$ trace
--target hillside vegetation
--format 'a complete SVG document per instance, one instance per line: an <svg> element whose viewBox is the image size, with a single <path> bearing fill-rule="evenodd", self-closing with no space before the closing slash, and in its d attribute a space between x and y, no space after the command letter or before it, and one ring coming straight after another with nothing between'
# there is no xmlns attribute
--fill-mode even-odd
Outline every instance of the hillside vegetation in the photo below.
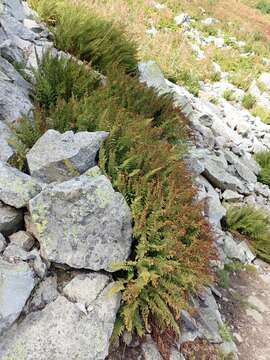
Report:
<svg viewBox="0 0 270 360"><path fill-rule="evenodd" d="M41 0L32 4L41 16L48 24L55 38L56 46L85 62L81 65L75 59L55 58L48 54L40 61L39 68L35 75L36 84L34 94L35 103L34 122L29 122L27 118L22 119L17 133L24 146L20 146L21 159L18 163L22 164L24 154L47 129L53 128L62 132L71 129L75 131L107 130L110 134L101 149L99 160L99 165L112 182L115 188L123 194L132 210L134 249L130 261L123 264L115 264L117 280L115 291L122 291L122 305L115 328L115 335L120 335L125 328L130 331L135 330L140 336L152 325L165 329L169 327L179 334L178 318L182 309L188 306L186 299L187 291L196 291L209 280L209 258L213 255L211 234L208 225L202 216L202 207L194 202L195 190L192 184L192 179L182 158L185 151L188 134L185 120L172 105L172 98L165 96L158 98L154 91L140 84L135 72L137 60L136 47L121 30L81 5L70 5L67 1ZM94 69L107 76L104 84Z"/></svg>

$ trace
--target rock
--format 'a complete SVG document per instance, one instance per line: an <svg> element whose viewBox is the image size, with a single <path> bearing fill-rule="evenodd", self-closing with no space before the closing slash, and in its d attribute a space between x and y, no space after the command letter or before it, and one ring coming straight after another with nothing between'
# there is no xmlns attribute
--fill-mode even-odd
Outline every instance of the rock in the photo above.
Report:
<svg viewBox="0 0 270 360"><path fill-rule="evenodd" d="M6 204L12 206L16 208L21 208L27 206L29 200L38 194L41 190L41 186L36 180L32 178L28 175L0 161L0 200Z"/></svg>
<svg viewBox="0 0 270 360"><path fill-rule="evenodd" d="M204 163L205 169L203 173L203 174L207 179L213 186L225 191L227 189L234 191L238 192L236 191L242 192L244 189L244 187L240 180L236 177L228 173L221 162L216 158L212 157L213 158L209 158L205 159Z"/></svg>
<svg viewBox="0 0 270 360"><path fill-rule="evenodd" d="M24 59L25 56L23 51L19 48L16 45L11 39L8 39L6 40L0 44L0 55L6 60L11 63L22 63Z"/></svg>
<svg viewBox="0 0 270 360"><path fill-rule="evenodd" d="M24 27L25 27L30 30L36 33L40 33L45 30L45 28L42 24L38 24L35 20L31 19L23 19L23 23Z"/></svg>
<svg viewBox="0 0 270 360"><path fill-rule="evenodd" d="M20 247L24 250L29 252L34 245L35 241L33 237L28 233L24 231L20 231L16 233L15 233L10 236L9 237L10 242L15 244Z"/></svg>
<svg viewBox="0 0 270 360"><path fill-rule="evenodd" d="M223 235L219 241L222 245L223 249L225 253L228 258L234 260L238 260L244 264L248 264L252 263L256 256L254 255L248 246L245 241L243 241L239 243L236 242L229 233Z"/></svg>
<svg viewBox="0 0 270 360"><path fill-rule="evenodd" d="M222 199L223 197L224 201L229 202L238 202L242 200L244 196L240 194L238 194L238 193L231 190L225 190L222 195Z"/></svg>
<svg viewBox="0 0 270 360"><path fill-rule="evenodd" d="M32 264L31 264L34 271L38 276L39 278L44 279L47 273L47 264L43 261L42 260L38 250L37 249L33 249L30 254L33 256L33 260Z"/></svg>
<svg viewBox="0 0 270 360"><path fill-rule="evenodd" d="M142 345L142 351L144 358L144 360L162 360L162 358L157 348L157 346L151 338L152 337L148 337L148 338Z"/></svg>
<svg viewBox="0 0 270 360"><path fill-rule="evenodd" d="M254 308L261 313L267 313L269 310L268 306L267 306L257 297L253 295L250 295L247 300L250 305Z"/></svg>
<svg viewBox="0 0 270 360"><path fill-rule="evenodd" d="M270 73L263 73L259 76L258 81L261 83L268 89L270 89Z"/></svg>
<svg viewBox="0 0 270 360"><path fill-rule="evenodd" d="M22 114L27 114L32 108L31 101L29 95L30 90L30 86L14 68L4 58L0 57L0 120L8 124L12 124L22 116Z"/></svg>
<svg viewBox="0 0 270 360"><path fill-rule="evenodd" d="M17 210L9 206L5 205L0 201L0 232L4 234L5 235L9 235L23 227L23 213L19 210Z"/></svg>
<svg viewBox="0 0 270 360"><path fill-rule="evenodd" d="M12 159L12 158L15 154L15 152L13 148L9 145L8 141L14 139L14 135L7 125L0 121L0 161L6 162Z"/></svg>
<svg viewBox="0 0 270 360"><path fill-rule="evenodd" d="M209 17L210 18L203 19L201 22L203 25L210 26L218 23L219 21L216 19Z"/></svg>
<svg viewBox="0 0 270 360"><path fill-rule="evenodd" d="M26 213L24 217L25 227L26 227L26 231L32 235L36 238L37 238L38 234L37 230L35 226L32 221L31 217L29 213Z"/></svg>
<svg viewBox="0 0 270 360"><path fill-rule="evenodd" d="M126 260L130 252L131 242L131 217L129 208L121 194L114 192L110 182L105 176L89 177L83 175L77 178L58 184L47 186L40 194L30 201L29 206L32 221L37 231L36 236L40 243L42 257L55 263L66 264L75 268L91 269L96 271L101 269L112 271L111 264Z"/></svg>
<svg viewBox="0 0 270 360"><path fill-rule="evenodd" d="M198 199L199 201L204 200L206 201L206 209L205 214L209 219L209 220L212 225L220 227L220 222L222 218L226 215L226 210L221 204L219 196L215 190L212 186L206 179L201 176L197 178L197 182L202 186L202 190L199 193Z"/></svg>
<svg viewBox="0 0 270 360"><path fill-rule="evenodd" d="M48 130L36 143L28 153L26 157L30 172L32 176L44 182L49 183L55 181L64 181L81 174L90 168L96 165L96 156L102 141L109 135L105 132L79 132L75 134L71 131L66 132L62 134L54 130Z"/></svg>
<svg viewBox="0 0 270 360"><path fill-rule="evenodd" d="M181 321L187 330L193 331L197 331L198 330L197 325L195 319L192 318L187 311L183 310L181 312Z"/></svg>
<svg viewBox="0 0 270 360"><path fill-rule="evenodd" d="M91 302L88 313L82 312L77 304L69 301L65 297L60 295L52 302L47 305L43 310L29 314L15 329L11 329L1 340L0 345L0 356L1 360L7 360L11 358L33 360L46 360L51 359L64 360L69 359L92 360L104 360L108 354L109 342L113 329L116 316L120 303L120 296L116 295L108 296L112 286L109 282L109 278L106 286L100 293L96 292L95 300ZM92 295L95 288L90 288L88 292Z"/></svg>
<svg viewBox="0 0 270 360"><path fill-rule="evenodd" d="M139 63L138 68L140 76L140 82L145 83L146 83L148 87L152 87L154 88L161 94L165 93L170 91L162 72L156 62L152 61L149 61L145 63Z"/></svg>
<svg viewBox="0 0 270 360"><path fill-rule="evenodd" d="M24 9L21 0L5 0L3 1L4 7L4 11L14 17L19 21L22 21L24 17Z"/></svg>
<svg viewBox="0 0 270 360"><path fill-rule="evenodd" d="M50 276L39 283L39 284L33 295L33 296L29 303L27 307L27 313L31 312L41 310L48 304L52 302L57 298L59 294L57 290L57 277L55 276Z"/></svg>
<svg viewBox="0 0 270 360"><path fill-rule="evenodd" d="M13 243L10 243L6 248L3 254L4 259L5 259L10 262L13 263L17 262L19 260L24 261L33 260L34 258L34 256L30 253L24 250L20 247L17 245Z"/></svg>
<svg viewBox="0 0 270 360"><path fill-rule="evenodd" d="M12 264L0 259L0 329L0 334L13 324L14 322L19 316L35 285L33 273L27 264L19 262L20 263Z"/></svg>
<svg viewBox="0 0 270 360"><path fill-rule="evenodd" d="M85 175L90 177L94 177L103 175L101 169L97 166L95 166L86 171L83 175Z"/></svg>
<svg viewBox="0 0 270 360"><path fill-rule="evenodd" d="M257 177L253 172L249 170L249 168L245 166L245 165L240 162L239 162L234 165L234 166L237 173L240 177L248 183L253 183L254 185L257 181Z"/></svg>
<svg viewBox="0 0 270 360"><path fill-rule="evenodd" d="M108 276L101 274L97 274L91 273L93 274L82 274L78 275L63 288L63 294L72 302L76 302L84 305L87 310L90 305L95 299L97 295L104 289L108 282Z"/></svg>
<svg viewBox="0 0 270 360"><path fill-rule="evenodd" d="M239 345L242 343L243 343L243 339L241 335L238 333L233 333L233 336L236 341Z"/></svg>
<svg viewBox="0 0 270 360"><path fill-rule="evenodd" d="M174 18L176 25L181 25L185 23L189 23L190 21L190 16L187 14L183 13L181 14L174 17Z"/></svg>
<svg viewBox="0 0 270 360"><path fill-rule="evenodd" d="M5 249L7 245L7 243L4 236L0 233L0 253L2 253Z"/></svg>
<svg viewBox="0 0 270 360"><path fill-rule="evenodd" d="M173 349L170 356L170 360L185 360L184 356L177 350Z"/></svg>

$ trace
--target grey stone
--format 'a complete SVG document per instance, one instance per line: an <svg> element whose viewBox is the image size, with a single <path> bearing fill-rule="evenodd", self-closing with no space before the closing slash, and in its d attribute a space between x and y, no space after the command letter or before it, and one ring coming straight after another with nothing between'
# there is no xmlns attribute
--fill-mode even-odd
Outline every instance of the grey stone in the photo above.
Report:
<svg viewBox="0 0 270 360"><path fill-rule="evenodd" d="M268 89L270 89L270 73L263 73L259 76L258 81L261 83Z"/></svg>
<svg viewBox="0 0 270 360"><path fill-rule="evenodd" d="M7 243L4 236L0 233L0 253L2 253L5 249L7 245Z"/></svg>
<svg viewBox="0 0 270 360"><path fill-rule="evenodd" d="M35 242L35 241L31 234L28 233L24 231L20 231L16 233L15 233L10 236L9 237L10 242L15 244L22 248L22 249L26 251L30 251L33 246Z"/></svg>
<svg viewBox="0 0 270 360"><path fill-rule="evenodd" d="M6 40L0 44L0 55L9 62L12 63L23 63L24 59L24 53L11 39L8 39Z"/></svg>
<svg viewBox="0 0 270 360"><path fill-rule="evenodd" d="M212 158L207 158L204 162L205 169L203 173L203 174L213 186L217 187L222 190L231 189L229 190L242 192L244 189L244 187L240 180L236 177L230 174L224 169L223 165L218 159Z"/></svg>
<svg viewBox="0 0 270 360"><path fill-rule="evenodd" d="M47 29L42 24L38 24L35 20L31 19L25 19L27 18L23 19L23 23L24 27L25 27L30 30L34 32L39 34L40 33Z"/></svg>
<svg viewBox="0 0 270 360"><path fill-rule="evenodd" d="M22 116L22 114L27 114L32 108L31 101L29 95L30 90L30 86L14 68L4 58L0 57L0 119L8 124L12 124Z"/></svg>
<svg viewBox="0 0 270 360"><path fill-rule="evenodd" d="M231 190L225 190L222 195L222 197L225 201L230 202L238 202L242 200L244 196L240 194L238 194L238 193Z"/></svg>
<svg viewBox="0 0 270 360"><path fill-rule="evenodd" d="M165 79L159 67L156 62L152 61L149 61L145 63L141 63L138 65L138 69L140 74L140 81L147 84L148 87L152 87L156 89L160 94L165 93L170 91Z"/></svg>
<svg viewBox="0 0 270 360"><path fill-rule="evenodd" d="M4 11L17 19L17 20L22 21L24 17L24 9L21 0L5 0L3 1L4 7Z"/></svg>
<svg viewBox="0 0 270 360"><path fill-rule="evenodd" d="M103 175L101 169L97 166L95 166L86 171L83 175L85 175L90 177L94 177Z"/></svg>
<svg viewBox="0 0 270 360"><path fill-rule="evenodd" d="M33 273L27 264L19 262L20 263L12 264L0 259L0 291L1 295L0 300L0 334L9 327L13 324L20 314L35 285Z"/></svg>
<svg viewBox="0 0 270 360"><path fill-rule="evenodd" d="M31 256L33 256L32 267L35 273L37 274L39 278L44 279L47 274L47 270L48 261L46 264L42 259L37 249L33 249L30 253Z"/></svg>
<svg viewBox="0 0 270 360"><path fill-rule="evenodd" d="M31 217L29 213L26 213L24 217L25 227L26 227L26 231L32 235L36 238L38 237L38 233L36 228L32 221Z"/></svg>
<svg viewBox="0 0 270 360"><path fill-rule="evenodd" d="M32 298L28 304L27 305L27 313L31 312L41 310L48 304L52 302L57 298L59 294L57 290L57 277L55 276L50 276L39 283L39 284L35 290Z"/></svg>
<svg viewBox="0 0 270 360"><path fill-rule="evenodd" d="M101 143L109 134L105 132L96 132L92 133L88 132L79 132L75 134L71 131L62 134L54 130L48 130L37 142L27 154L27 160L31 175L47 183L55 181L63 181L81 174L90 168L96 165L96 157Z"/></svg>
<svg viewBox="0 0 270 360"><path fill-rule="evenodd" d="M221 219L226 215L226 210L221 204L219 196L215 190L212 186L206 179L201 176L197 178L197 182L202 188L202 189L199 193L198 199L199 201L203 200L206 201L206 205L205 214L209 219L210 223L214 225L219 227Z"/></svg>
<svg viewBox="0 0 270 360"><path fill-rule="evenodd" d="M85 306L86 310L95 299L97 295L103 290L108 283L108 275L98 274L91 273L93 274L79 274L65 286L63 290L63 294L72 302L83 304Z"/></svg>
<svg viewBox="0 0 270 360"><path fill-rule="evenodd" d="M181 312L181 323L182 321L186 329L192 331L196 331L198 330L197 325L195 319L192 318L187 311L183 310Z"/></svg>
<svg viewBox="0 0 270 360"><path fill-rule="evenodd" d="M152 340L150 336L149 336L146 341L142 344L142 352L144 356L144 360L162 360L162 357L158 351L156 343Z"/></svg>
<svg viewBox="0 0 270 360"><path fill-rule="evenodd" d="M227 233L222 236L220 240L222 244L223 249L226 255L229 259L239 260L241 262L245 264L248 264L252 262L255 258L256 257L252 252L248 246L245 241L243 241L239 243L236 242L229 233Z"/></svg>
<svg viewBox="0 0 270 360"><path fill-rule="evenodd" d="M79 177L60 184L53 184L46 187L40 194L30 201L29 206L32 221L37 231L36 236L40 243L42 257L56 263L65 264L75 268L82 268L91 269L96 271L102 269L112 271L111 264L125 260L130 253L131 241L131 217L129 208L121 194L114 192L110 182L105 176L89 177L83 175Z"/></svg>
<svg viewBox="0 0 270 360"><path fill-rule="evenodd" d="M173 349L170 356L170 360L185 360L184 356L177 350Z"/></svg>
<svg viewBox="0 0 270 360"><path fill-rule="evenodd" d="M24 250L19 246L13 243L10 243L6 248L3 254L4 259L5 259L10 262L14 263L19 260L26 261L35 259L34 258L34 256L30 253Z"/></svg>
<svg viewBox="0 0 270 360"><path fill-rule="evenodd" d="M257 181L257 178L255 174L251 171L243 164L239 162L234 165L236 171L240 177L244 180L249 183L254 183L254 185Z"/></svg>
<svg viewBox="0 0 270 360"><path fill-rule="evenodd" d="M31 313L15 328L7 332L0 342L0 356L1 360L7 360L13 358L24 360L46 360L51 359L64 360L68 359L73 360L77 359L84 360L104 360L108 354L109 342L113 329L116 316L120 303L120 295L109 295L113 284L109 283L100 293L96 292L96 297L89 307L89 310L85 313L81 311L78 304L70 302L63 296L59 296L52 302L47 305L43 310ZM94 289L89 289L90 295Z"/></svg>
<svg viewBox="0 0 270 360"><path fill-rule="evenodd" d="M4 234L5 235L9 235L23 227L23 215L22 211L13 208L9 206L5 205L0 201L0 232Z"/></svg>
<svg viewBox="0 0 270 360"><path fill-rule="evenodd" d="M21 208L27 206L29 200L38 194L41 190L41 186L36 180L32 178L28 175L0 161L0 200L6 204L12 206L16 208Z"/></svg>

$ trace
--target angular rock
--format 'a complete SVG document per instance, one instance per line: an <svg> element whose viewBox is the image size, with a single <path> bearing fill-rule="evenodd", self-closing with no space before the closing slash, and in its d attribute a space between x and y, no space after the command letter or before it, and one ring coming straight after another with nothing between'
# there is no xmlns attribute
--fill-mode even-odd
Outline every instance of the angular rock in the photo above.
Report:
<svg viewBox="0 0 270 360"><path fill-rule="evenodd" d="M156 343L150 338L142 344L142 353L143 351L144 360L162 360L162 357L159 352Z"/></svg>
<svg viewBox="0 0 270 360"><path fill-rule="evenodd" d="M41 186L36 180L32 178L28 175L0 161L0 200L6 204L12 206L16 208L20 208L24 207L28 204L29 200L38 194L41 190Z"/></svg>
<svg viewBox="0 0 270 360"><path fill-rule="evenodd" d="M32 108L31 101L29 95L30 90L30 86L14 68L4 58L0 57L0 120L8 124L12 124L22 116L22 114L27 114Z"/></svg>
<svg viewBox="0 0 270 360"><path fill-rule="evenodd" d="M15 233L10 236L9 237L10 242L15 244L20 247L24 250L26 251L30 251L33 246L35 242L34 238L28 233L24 231L20 231L16 233Z"/></svg>
<svg viewBox="0 0 270 360"><path fill-rule="evenodd" d="M259 76L258 81L261 83L268 89L270 89L270 73L263 73Z"/></svg>
<svg viewBox="0 0 270 360"><path fill-rule="evenodd" d="M9 206L5 205L0 201L0 232L4 234L5 235L9 235L23 227L23 215L22 211L13 208Z"/></svg>
<svg viewBox="0 0 270 360"><path fill-rule="evenodd" d="M222 197L225 201L230 202L238 202L242 200L243 199L243 195L239 194L238 193L231 190L225 190L222 195Z"/></svg>
<svg viewBox="0 0 270 360"><path fill-rule="evenodd" d="M229 259L234 260L238 260L244 264L250 264L256 257L252 252L245 241L243 241L239 243L237 243L229 233L222 235L222 237L218 240L218 242L222 247L224 252Z"/></svg>
<svg viewBox="0 0 270 360"><path fill-rule="evenodd" d="M138 65L138 69L140 74L140 80L142 83L146 83L148 87L152 87L159 91L160 94L165 93L170 91L165 79L159 67L156 62L152 61L149 61L145 63L141 63Z"/></svg>
<svg viewBox="0 0 270 360"><path fill-rule="evenodd" d="M55 276L50 276L39 283L38 287L36 288L32 298L28 304L27 305L27 313L31 312L41 310L48 304L55 300L58 296L59 294L57 290L57 277Z"/></svg>
<svg viewBox="0 0 270 360"><path fill-rule="evenodd" d="M5 249L7 245L7 243L4 236L0 233L0 253L2 253Z"/></svg>
<svg viewBox="0 0 270 360"><path fill-rule="evenodd" d="M36 236L40 243L42 257L56 263L68 265L75 268L82 268L91 269L96 271L101 269L112 271L111 264L125 260L130 253L131 241L131 217L129 208L121 194L114 192L110 182L105 176L89 177L83 175L77 178L58 184L53 184L46 187L40 194L30 201L29 206L32 221L37 231Z"/></svg>
<svg viewBox="0 0 270 360"><path fill-rule="evenodd" d="M24 250L16 244L10 243L6 248L3 254L4 259L5 259L10 262L14 263L18 261L19 260L26 261L35 259L34 258L34 256L30 253Z"/></svg>
<svg viewBox="0 0 270 360"><path fill-rule="evenodd" d="M213 186L217 187L222 190L231 189L229 190L242 192L244 189L244 187L240 180L236 177L228 173L221 163L221 162L213 158L207 158L204 162L205 169L203 173L203 174Z"/></svg>
<svg viewBox="0 0 270 360"><path fill-rule="evenodd" d="M30 255L33 257L33 260L31 265L34 271L38 276L39 278L44 279L47 274L47 270L48 270L47 266L51 265L47 262L45 263L42 259L37 249L33 249L29 254Z"/></svg>
<svg viewBox="0 0 270 360"><path fill-rule="evenodd" d="M24 9L21 0L5 0L3 1L4 7L4 11L13 17L15 17L18 21L22 21L24 17Z"/></svg>
<svg viewBox="0 0 270 360"><path fill-rule="evenodd" d="M13 324L20 314L35 285L33 273L27 264L19 262L20 263L12 264L0 259L0 329L0 334L9 327Z"/></svg>
<svg viewBox="0 0 270 360"><path fill-rule="evenodd" d="M109 276L108 278L108 284L100 293L96 292L96 298L90 304L89 309L86 313L82 312L77 304L69 301L63 296L58 296L55 301L48 304L43 310L29 314L15 329L11 329L0 341L0 356L1 360L7 360L13 358L18 358L18 350L20 355L19 359L36 360L46 360L50 359L65 360L69 359L92 360L104 360L108 354L109 344L110 339L113 329L116 316L120 303L120 295L109 296L112 284L109 283ZM89 292L92 296L94 289L90 287Z"/></svg>
<svg viewBox="0 0 270 360"><path fill-rule="evenodd" d="M49 183L56 181L64 181L81 174L90 168L96 165L96 157L101 143L109 134L105 132L79 132L75 134L71 131L62 134L54 130L48 130L37 142L27 154L27 160L30 172L32 176L41 180L44 182Z"/></svg>

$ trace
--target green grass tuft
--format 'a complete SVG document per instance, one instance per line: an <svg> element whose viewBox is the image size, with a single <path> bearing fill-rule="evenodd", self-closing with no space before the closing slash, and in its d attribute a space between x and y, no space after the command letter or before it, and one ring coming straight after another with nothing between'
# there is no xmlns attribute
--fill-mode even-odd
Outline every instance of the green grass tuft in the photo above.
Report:
<svg viewBox="0 0 270 360"><path fill-rule="evenodd" d="M255 156L256 161L258 162L261 167L261 170L258 177L258 180L263 183L269 186L270 186L270 153L269 151L266 151L258 153Z"/></svg>
<svg viewBox="0 0 270 360"><path fill-rule="evenodd" d="M253 108L256 103L256 99L253 95L249 94L245 94L242 100L242 106L247 109L249 110Z"/></svg>
<svg viewBox="0 0 270 360"><path fill-rule="evenodd" d="M227 217L226 219L228 227L230 230L238 232L246 236L250 242L257 255L266 261L270 262L270 218L269 214L265 213L261 210L258 210L247 206L242 208L236 207L230 207L227 212Z"/></svg>
<svg viewBox="0 0 270 360"><path fill-rule="evenodd" d="M262 13L266 14L270 14L270 1L268 0L259 0L256 4L256 9L259 9Z"/></svg>

